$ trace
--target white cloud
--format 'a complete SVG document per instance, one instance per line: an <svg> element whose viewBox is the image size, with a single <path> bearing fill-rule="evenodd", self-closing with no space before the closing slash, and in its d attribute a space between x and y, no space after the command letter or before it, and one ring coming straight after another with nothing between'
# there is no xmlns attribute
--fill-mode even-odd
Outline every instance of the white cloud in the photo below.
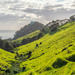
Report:
<svg viewBox="0 0 75 75"><path fill-rule="evenodd" d="M59 18L62 19L62 18L66 18L75 13L75 5L74 0L0 0L0 30L1 29L6 29L10 27L10 29L17 29L23 26L33 20L34 21L39 21L46 24L48 21ZM4 28L3 26L7 26ZM3 25L2 27L1 25L2 25ZM9 26L11 25L11 27Z"/></svg>

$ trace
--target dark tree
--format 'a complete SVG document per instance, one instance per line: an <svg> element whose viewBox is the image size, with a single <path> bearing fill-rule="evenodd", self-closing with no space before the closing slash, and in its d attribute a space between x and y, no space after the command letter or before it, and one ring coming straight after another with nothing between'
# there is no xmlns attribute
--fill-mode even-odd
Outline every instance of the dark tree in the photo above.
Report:
<svg viewBox="0 0 75 75"><path fill-rule="evenodd" d="M32 52L30 51L29 50L28 57L29 58L31 56Z"/></svg>
<svg viewBox="0 0 75 75"><path fill-rule="evenodd" d="M3 46L3 50L4 49L11 52L13 49L14 51L14 47L7 41L6 41Z"/></svg>
<svg viewBox="0 0 75 75"><path fill-rule="evenodd" d="M72 22L75 21L75 15L74 15L70 17L70 19Z"/></svg>
<svg viewBox="0 0 75 75"><path fill-rule="evenodd" d="M43 33L41 32L39 33L37 38L40 39L43 35Z"/></svg>
<svg viewBox="0 0 75 75"><path fill-rule="evenodd" d="M23 39L22 41L22 45L29 43L29 39Z"/></svg>
<svg viewBox="0 0 75 75"><path fill-rule="evenodd" d="M8 73L11 73L10 69L8 69L4 72Z"/></svg>
<svg viewBox="0 0 75 75"><path fill-rule="evenodd" d="M23 67L22 70L24 71L26 68L27 67Z"/></svg>
<svg viewBox="0 0 75 75"><path fill-rule="evenodd" d="M44 27L41 31L41 32L45 33L46 32Z"/></svg>

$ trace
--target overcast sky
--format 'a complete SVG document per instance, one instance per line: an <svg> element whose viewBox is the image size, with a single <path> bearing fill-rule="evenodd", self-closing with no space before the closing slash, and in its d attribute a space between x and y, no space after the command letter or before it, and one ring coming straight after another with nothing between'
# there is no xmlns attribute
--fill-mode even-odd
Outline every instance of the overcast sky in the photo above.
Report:
<svg viewBox="0 0 75 75"><path fill-rule="evenodd" d="M27 24L31 21L38 21L44 24L48 23L48 22L53 20L60 19L69 18L70 16L75 14L75 0L0 0L0 30L17 30L21 27L22 27Z"/></svg>

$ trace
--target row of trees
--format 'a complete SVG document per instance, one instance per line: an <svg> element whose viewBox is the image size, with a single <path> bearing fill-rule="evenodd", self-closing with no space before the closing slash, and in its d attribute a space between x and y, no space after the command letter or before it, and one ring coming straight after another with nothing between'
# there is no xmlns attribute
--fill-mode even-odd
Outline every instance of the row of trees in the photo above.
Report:
<svg viewBox="0 0 75 75"><path fill-rule="evenodd" d="M40 32L38 35L31 38L23 39L21 43L22 44L18 44L15 42L10 43L12 44L14 48L19 47L19 46L27 44L36 40L41 38L43 36L43 32Z"/></svg>
<svg viewBox="0 0 75 75"><path fill-rule="evenodd" d="M70 17L70 19L73 23L75 20L75 15L74 15Z"/></svg>

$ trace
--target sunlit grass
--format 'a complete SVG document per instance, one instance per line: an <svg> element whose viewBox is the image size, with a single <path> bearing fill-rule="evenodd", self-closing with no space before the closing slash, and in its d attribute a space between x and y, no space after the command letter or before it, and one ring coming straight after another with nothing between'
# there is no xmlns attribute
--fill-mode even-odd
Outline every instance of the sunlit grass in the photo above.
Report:
<svg viewBox="0 0 75 75"><path fill-rule="evenodd" d="M38 35L40 32L40 30L38 30L36 31L31 33L19 38L11 42L21 43L23 39L31 38Z"/></svg>
<svg viewBox="0 0 75 75"><path fill-rule="evenodd" d="M48 33L44 36L38 40L35 41L25 45L15 48L15 52L18 52L20 56L20 54L24 55L20 57L16 59L15 58L16 54L11 53L6 51L2 49L0 49L0 66L2 69L6 69L8 68L12 71L11 75L14 75L13 72L15 69L18 73L15 75L75 75L75 22L71 23L69 23L59 27L57 32L53 33ZM34 36L35 32L34 31L34 35L33 33L27 35L27 36L17 39L16 41L20 43L21 42L23 38L28 38ZM29 56L26 55L30 50L32 53L30 58L28 59L27 57ZM27 67L26 68L23 72L22 69L23 67ZM38 44L38 47L36 47L36 44ZM41 45L40 43L41 41Z"/></svg>
<svg viewBox="0 0 75 75"><path fill-rule="evenodd" d="M75 74L75 62L73 61L68 60L71 59L72 54L75 54L75 22L71 23L69 23L58 28L60 29L55 33L53 35L47 34L43 37L40 39L26 45L21 46L15 49L17 51L18 51L19 54L25 54L29 51L32 51L32 54L30 58L26 61L20 64L20 67L26 66L26 71L22 73L19 74L22 75L32 75L30 74L35 75L70 75L74 72ZM38 48L37 46L36 48L36 44L39 44ZM65 47L66 49L63 52L63 50ZM42 42L42 43L40 46L40 42ZM55 64L53 67L53 63ZM68 45L73 45L71 46ZM59 64L61 65L58 65Z"/></svg>

